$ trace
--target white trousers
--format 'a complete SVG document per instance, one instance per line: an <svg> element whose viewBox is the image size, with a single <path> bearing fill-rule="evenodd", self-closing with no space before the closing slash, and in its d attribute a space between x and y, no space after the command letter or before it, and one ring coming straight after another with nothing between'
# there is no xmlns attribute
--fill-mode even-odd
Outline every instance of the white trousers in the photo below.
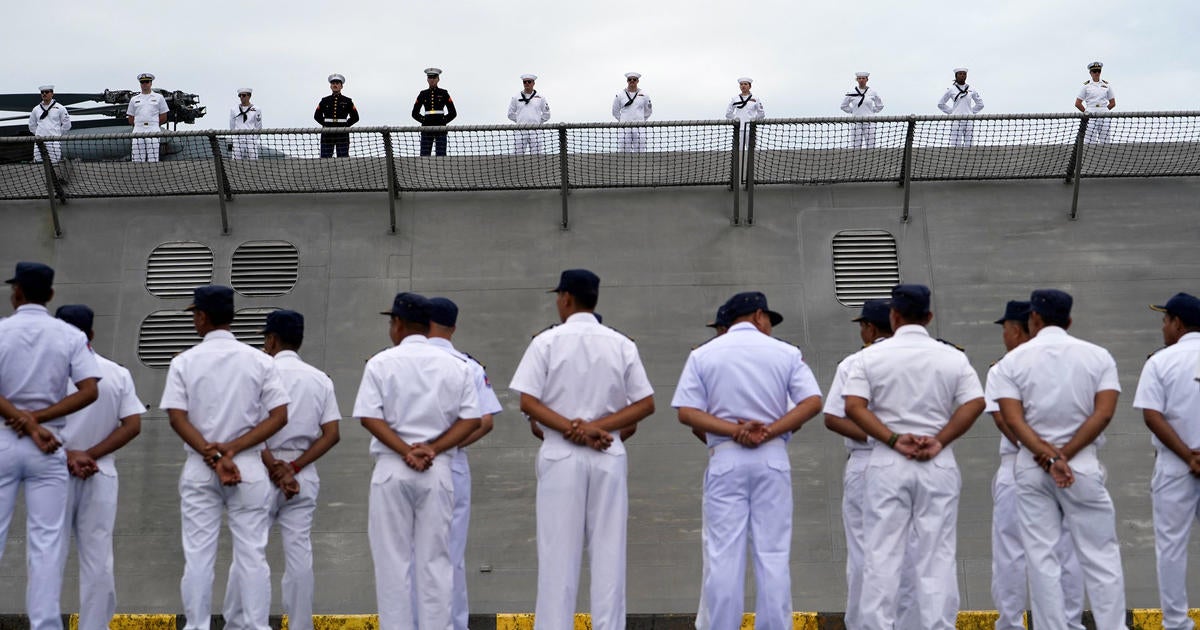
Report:
<svg viewBox="0 0 1200 630"><path fill-rule="evenodd" d="M243 481L235 486L224 487L198 454L189 454L179 481L181 504L182 538L185 563L181 586L184 613L186 617L185 630L209 630L214 567L222 515L226 513L233 544L233 558L230 570L230 582L239 585L242 598L241 610L224 609L225 626L233 630L267 630L271 596L270 570L266 558L272 486L257 452L243 452L233 459L241 471Z"/></svg>
<svg viewBox="0 0 1200 630"><path fill-rule="evenodd" d="M256 136L244 135L240 135L233 138L233 143L232 158L239 160L243 159L256 160L259 158L259 150L260 138Z"/></svg>
<svg viewBox="0 0 1200 630"><path fill-rule="evenodd" d="M471 473L466 449L459 448L451 463L454 497L450 535L450 557L453 568L452 627L456 630L464 630L468 629L469 604L466 577L465 557L469 527L471 500Z"/></svg>
<svg viewBox="0 0 1200 630"><path fill-rule="evenodd" d="M951 146L960 147L969 147L973 145L973 121L967 120L956 120L951 122L950 141Z"/></svg>
<svg viewBox="0 0 1200 630"><path fill-rule="evenodd" d="M876 133L875 126L869 123L853 123L851 148L874 148L876 141Z"/></svg>
<svg viewBox="0 0 1200 630"><path fill-rule="evenodd" d="M619 128L619 143L621 152L642 152L646 151L646 136L647 130L643 128Z"/></svg>
<svg viewBox="0 0 1200 630"><path fill-rule="evenodd" d="M1025 630L1024 615L1029 603L1028 578L1025 555L1020 535L1016 486L1013 465L1016 453L1003 456L992 485L993 506L992 537L992 572L991 595L1000 615L995 625L995 630ZM1055 554L1062 569L1061 585L1068 627L1074 630L1084 630L1081 620L1084 596L1083 576L1070 533L1064 526Z"/></svg>
<svg viewBox="0 0 1200 630"><path fill-rule="evenodd" d="M919 628L926 630L954 630L959 606L956 558L956 525L961 479L952 451L945 451L932 461L922 462L908 459L885 446L877 446L872 452L866 475L864 526L864 575L860 605L862 628L873 630L890 630L901 627L898 623L900 603L897 596L905 569L915 572L915 598L918 602ZM912 545L909 553L897 553L908 546Z"/></svg>
<svg viewBox="0 0 1200 630"><path fill-rule="evenodd" d="M1119 545L1115 529L1115 514L1112 501L1104 485L1104 473L1095 457L1095 448L1088 448L1072 459L1075 482L1070 488L1058 489L1050 475L1041 469L1024 448L1019 454L1015 469L1020 529L1029 571L1033 624L1039 630L1060 630L1068 628L1063 598L1061 569L1055 551L1062 533L1064 520L1072 537L1083 572L1086 589L1097 628L1101 630L1125 629L1125 592Z"/></svg>
<svg viewBox="0 0 1200 630"><path fill-rule="evenodd" d="M454 453L436 457L429 469L420 473L408 467L398 454L379 455L372 475L368 508L368 536L374 567L380 630L401 630L415 627L425 630L443 630L450 627L453 572L450 556L450 534L454 497L450 460Z"/></svg>
<svg viewBox="0 0 1200 630"><path fill-rule="evenodd" d="M116 608L116 601L113 559L113 536L118 500L118 476L98 472L86 479L70 476L64 533L60 546L60 564L65 567L70 545L70 533L75 536L79 568L79 584L80 596L78 630L106 630Z"/></svg>
<svg viewBox="0 0 1200 630"><path fill-rule="evenodd" d="M1110 133L1112 120L1109 118L1093 118L1088 121L1088 126L1085 132L1085 144L1105 144L1110 142ZM1106 105L1097 107L1087 107L1087 112L1107 112L1109 111Z"/></svg>
<svg viewBox="0 0 1200 630"><path fill-rule="evenodd" d="M63 569L59 556L60 538L65 535L65 508L67 500L67 470L64 450L60 449L50 456L42 453L29 438L20 438L6 427L0 427L0 558L3 553L20 486L25 485L27 566L26 609L32 630L61 630L60 603Z"/></svg>
<svg viewBox="0 0 1200 630"><path fill-rule="evenodd" d="M1179 475L1164 474L1156 469L1152 482L1152 498L1158 583L1165 630L1191 630L1196 628L1188 615L1188 602L1186 584L1188 541L1192 525L1200 515L1200 479L1186 473ZM1158 457L1176 457L1170 453Z"/></svg>
<svg viewBox="0 0 1200 630"><path fill-rule="evenodd" d="M527 153L531 154L543 154L543 146L541 133L537 131L527 130L514 132L514 154L521 154Z"/></svg>
<svg viewBox="0 0 1200 630"><path fill-rule="evenodd" d="M61 142L46 142L45 147L51 163L59 163L61 160ZM33 161L39 163L43 161L42 153L39 147L35 144L33 148Z"/></svg>
<svg viewBox="0 0 1200 630"><path fill-rule="evenodd" d="M583 545L587 545L591 569L590 592L592 627L596 630L623 630L626 620L626 531L628 508L627 483L627 459L625 455L612 455L587 448L550 443L542 445L536 464L538 482L536 494L538 566L535 630L560 630L573 628Z"/></svg>
<svg viewBox="0 0 1200 630"><path fill-rule="evenodd" d="M703 588L703 600L708 608L708 621L714 629L739 628L743 614L747 543L750 543L756 583L755 626L758 630L783 630L792 628L790 569L790 547L792 527L792 492L789 460L785 441L773 440L755 449L744 448L732 442L725 442L715 448L706 470L704 492L705 554L709 569Z"/></svg>

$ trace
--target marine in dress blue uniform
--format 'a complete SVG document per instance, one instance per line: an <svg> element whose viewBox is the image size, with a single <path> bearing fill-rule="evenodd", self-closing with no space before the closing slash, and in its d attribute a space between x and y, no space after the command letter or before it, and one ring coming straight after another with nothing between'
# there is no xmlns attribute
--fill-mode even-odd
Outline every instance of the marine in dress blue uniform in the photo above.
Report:
<svg viewBox="0 0 1200 630"><path fill-rule="evenodd" d="M446 126L457 117L456 107L448 91L438 87L442 69L430 67L424 70L429 88L419 92L411 113L412 118L423 126ZM436 156L445 156L447 148L447 132L420 132L420 156L430 156L436 143Z"/></svg>
<svg viewBox="0 0 1200 630"><path fill-rule="evenodd" d="M343 75L334 73L328 76L331 94L320 99L314 115L314 120L323 127L332 128L347 128L357 123L360 118L352 99L341 93L345 80ZM349 157L350 133L326 133L321 135L320 154L322 158L333 157L336 150L337 157Z"/></svg>

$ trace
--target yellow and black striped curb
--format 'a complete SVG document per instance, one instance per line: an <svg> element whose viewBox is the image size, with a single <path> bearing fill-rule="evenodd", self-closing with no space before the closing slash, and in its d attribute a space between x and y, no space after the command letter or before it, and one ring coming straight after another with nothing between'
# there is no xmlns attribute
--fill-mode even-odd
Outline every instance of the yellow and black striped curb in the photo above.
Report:
<svg viewBox="0 0 1200 630"><path fill-rule="evenodd" d="M184 623L183 615L161 614L117 614L108 625L110 630L182 630ZM694 614L632 614L627 617L627 630L694 630ZM502 613L491 615L470 615L470 627L476 630L533 630L533 613ZM379 630L378 615L314 615L314 630ZM797 612L793 615L793 630L844 630L843 613ZM957 621L957 630L992 630L998 616L996 611L960 611ZM1159 609L1133 609L1127 612L1127 622L1131 630L1146 630L1162 628L1162 615ZM0 630L30 630L27 616L20 614L0 614ZM574 630L591 630L590 614L578 614L575 618ZM288 626L286 616L271 616L271 627L276 630L287 630ZM78 615L64 615L64 629L78 630ZM754 614L745 614L739 630L752 630L754 626ZM212 618L211 630L224 630L224 620L218 614ZM1200 609L1193 609L1188 613L1193 621L1200 624ZM1087 628L1094 628L1090 614L1085 612L1084 621Z"/></svg>

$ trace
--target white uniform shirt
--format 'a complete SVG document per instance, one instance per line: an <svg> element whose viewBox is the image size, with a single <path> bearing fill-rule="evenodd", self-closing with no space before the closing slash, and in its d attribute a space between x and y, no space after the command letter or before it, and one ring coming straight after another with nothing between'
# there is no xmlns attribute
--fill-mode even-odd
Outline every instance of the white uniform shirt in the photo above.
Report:
<svg viewBox="0 0 1200 630"><path fill-rule="evenodd" d="M453 356L431 344L424 335L408 335L397 345L375 355L367 363L354 405L353 417L382 419L401 439L410 444L431 442L451 427L457 420L481 417L478 399L471 373L466 361ZM376 455L396 453L373 436L369 453Z"/></svg>
<svg viewBox="0 0 1200 630"><path fill-rule="evenodd" d="M729 120L737 119L744 124L752 120L762 120L765 116L765 107L762 100L752 94L748 96L744 97L739 93L730 99L725 114L725 118Z"/></svg>
<svg viewBox="0 0 1200 630"><path fill-rule="evenodd" d="M976 114L984 108L984 103L980 93L968 84L960 85L953 83L946 91L938 104L939 109L947 114Z"/></svg>
<svg viewBox="0 0 1200 630"><path fill-rule="evenodd" d="M854 361L858 360L861 350L848 356L838 364L834 378L828 393L824 400L823 413L841 418L846 418L843 392L847 376ZM848 450L872 450L872 445L868 442L861 442L848 438L844 438L844 444Z"/></svg>
<svg viewBox="0 0 1200 630"><path fill-rule="evenodd" d="M239 130L250 129L261 130L262 126L261 109L253 103L246 108L241 107L240 102L231 108L230 113L229 128L232 130Z"/></svg>
<svg viewBox="0 0 1200 630"><path fill-rule="evenodd" d="M1027 424L1042 438L1057 446L1065 445L1094 410L1094 400L1097 392L1107 390L1120 391L1116 364L1109 352L1097 345L1072 337L1062 327L1048 326L1039 331L1031 340L1011 351L998 363L989 380L990 391L996 400L1010 398L1022 401Z"/></svg>
<svg viewBox="0 0 1200 630"><path fill-rule="evenodd" d="M1086 81L1076 97L1083 102L1088 109L1102 109L1107 110L1109 101L1116 99L1115 92L1106 80L1094 81Z"/></svg>
<svg viewBox="0 0 1200 630"><path fill-rule="evenodd" d="M865 398L874 414L893 432L933 436L946 425L955 410L969 401L983 397L983 391L977 375L963 351L931 338L923 326L908 324L900 327L886 344L875 345L862 350L850 369L843 394Z"/></svg>
<svg viewBox="0 0 1200 630"><path fill-rule="evenodd" d="M511 99L507 114L508 119L518 124L539 124L547 122L551 118L550 108L546 99L534 90L532 96L522 91Z"/></svg>
<svg viewBox="0 0 1200 630"><path fill-rule="evenodd" d="M466 362L472 374L472 378L476 391L481 415L497 415L504 409L495 394L489 379L483 366L472 357L456 349L449 340L441 338L429 338L429 343Z"/></svg>
<svg viewBox="0 0 1200 630"><path fill-rule="evenodd" d="M572 315L563 323L541 333L532 340L513 375L510 388L537 398L552 410L569 419L579 418L589 422L604 417L653 394L636 346L633 341L616 331L599 323L592 313L580 312ZM555 430L545 430L544 442L547 447L577 448ZM612 455L622 455L626 450L615 432L611 446L603 452Z"/></svg>
<svg viewBox="0 0 1200 630"><path fill-rule="evenodd" d="M873 115L883 110L884 105L878 92L870 87L861 90L856 84L844 96L840 109L845 112L854 116L864 116Z"/></svg>
<svg viewBox="0 0 1200 630"><path fill-rule="evenodd" d="M68 110L56 101L52 101L48 108L41 103L34 107L29 118L29 131L37 136L59 136L71 128L71 122Z"/></svg>
<svg viewBox="0 0 1200 630"><path fill-rule="evenodd" d="M794 346L764 334L748 322L738 322L723 335L715 338L692 351L683 369L672 403L674 408L687 407L699 409L725 421L751 420L771 424L787 413L793 407L792 401L800 402L812 396L820 396L819 387L809 367L804 363L801 351ZM709 433L707 443L711 448L733 438ZM785 434L779 437L786 441L791 434Z"/></svg>
<svg viewBox="0 0 1200 630"><path fill-rule="evenodd" d="M51 316L44 305L26 304L19 307L13 315L0 321L0 394L19 410L38 410L51 406L68 395L68 383L77 383L85 379L104 377L89 346L86 335L72 325ZM66 423L64 417L42 424L58 433ZM0 430L0 434L16 435L6 427Z"/></svg>
<svg viewBox="0 0 1200 630"><path fill-rule="evenodd" d="M629 121L641 122L649 119L652 114L652 103L650 97L641 90L631 93L626 90L622 90L615 95L612 106L612 114L615 119L622 122Z"/></svg>
<svg viewBox="0 0 1200 630"><path fill-rule="evenodd" d="M274 355L274 363L289 399L288 408L288 422L282 429L267 439L266 446L272 450L307 450L322 433L321 425L341 419L332 381L325 373L301 360L295 351L285 350Z"/></svg>
<svg viewBox="0 0 1200 630"><path fill-rule="evenodd" d="M144 413L147 409L138 398L130 372L122 366L97 354L93 353L102 375L98 388L98 400L66 417L66 425L62 432L63 447L68 450L86 450L101 442L121 425L120 419ZM116 474L113 453L95 460L99 470L110 477ZM77 391L73 383L69 383L68 392Z"/></svg>
<svg viewBox="0 0 1200 630"><path fill-rule="evenodd" d="M176 409L186 411L190 422L208 442L228 442L244 434L265 420L270 410L290 401L271 356L237 340L230 331L218 329L208 333L200 343L171 360L163 395L159 405L163 410ZM264 447L261 443L251 448L255 453ZM191 454L195 451L185 442L185 450Z"/></svg>
<svg viewBox="0 0 1200 630"><path fill-rule="evenodd" d="M126 115L134 118L134 131L155 131L159 126L159 116L169 111L165 98L160 94L152 92L151 94L137 94L132 97L127 108Z"/></svg>
<svg viewBox="0 0 1200 630"><path fill-rule="evenodd" d="M989 368L986 379L985 390L985 407L984 412L988 414L997 413L1001 411L994 395L994 374L999 361ZM1000 438L999 454L1003 456L1017 453L1019 449L1017 445L1013 444L1007 437L1002 434Z"/></svg>
<svg viewBox="0 0 1200 630"><path fill-rule="evenodd" d="M1200 357L1200 333L1191 332L1182 336L1177 343L1162 349L1149 358L1143 367L1132 406L1141 409L1150 409L1160 412L1183 442L1191 449L1200 449L1200 383L1194 379L1194 369ZM1163 445L1157 437L1152 435L1152 441L1157 450L1156 468L1173 475L1185 474L1189 472L1188 464Z"/></svg>

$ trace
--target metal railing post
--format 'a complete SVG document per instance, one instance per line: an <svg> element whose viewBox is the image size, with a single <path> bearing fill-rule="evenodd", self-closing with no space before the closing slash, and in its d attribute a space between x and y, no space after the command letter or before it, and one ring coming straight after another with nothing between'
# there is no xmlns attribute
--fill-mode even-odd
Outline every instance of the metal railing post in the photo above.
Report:
<svg viewBox="0 0 1200 630"><path fill-rule="evenodd" d="M1078 208L1078 201L1082 172L1083 150L1086 131L1091 117L1085 114L1081 119L1080 126L1078 131L1072 158L1071 168L1068 174L1068 182L1073 178L1073 192L1071 209L1069 217L1072 221L1077 218Z"/></svg>
<svg viewBox="0 0 1200 630"><path fill-rule="evenodd" d="M49 153L44 140L35 140L36 147L42 159L48 202L49 200L53 233L55 238L61 238L63 234L58 213L58 203L57 199L59 188L56 176L50 158Z"/></svg>
<svg viewBox="0 0 1200 630"><path fill-rule="evenodd" d="M753 225L754 219L754 190L755 186L754 175L756 148L756 140L758 125L757 121L753 120L749 122L745 162L746 160L746 177L747 204L746 225Z"/></svg>
<svg viewBox="0 0 1200 630"><path fill-rule="evenodd" d="M904 197L902 215L902 222L907 223L910 217L910 203L913 141L914 143L916 121L915 116L909 116L907 126L901 177L900 184L904 189Z"/></svg>
<svg viewBox="0 0 1200 630"><path fill-rule="evenodd" d="M214 161L215 176L220 207L222 234L228 235L230 231L226 201L232 200L223 164L223 158L220 151L219 141L215 133L211 132L207 134L212 152Z"/></svg>
<svg viewBox="0 0 1200 630"><path fill-rule="evenodd" d="M397 234L396 215L396 203L398 196L398 185L394 157L394 152L390 130L383 130L382 135L384 144L386 161L387 184L389 215L389 230L391 234Z"/></svg>
<svg viewBox="0 0 1200 630"><path fill-rule="evenodd" d="M559 157L560 161L561 203L562 204L561 229L565 230L569 229L568 199L570 185L569 178L567 137L567 128L565 124L559 124L558 129Z"/></svg>
<svg viewBox="0 0 1200 630"><path fill-rule="evenodd" d="M737 225L740 220L740 160L741 122L736 119L732 121L733 137L731 157L730 189L733 193L733 208L732 225Z"/></svg>

